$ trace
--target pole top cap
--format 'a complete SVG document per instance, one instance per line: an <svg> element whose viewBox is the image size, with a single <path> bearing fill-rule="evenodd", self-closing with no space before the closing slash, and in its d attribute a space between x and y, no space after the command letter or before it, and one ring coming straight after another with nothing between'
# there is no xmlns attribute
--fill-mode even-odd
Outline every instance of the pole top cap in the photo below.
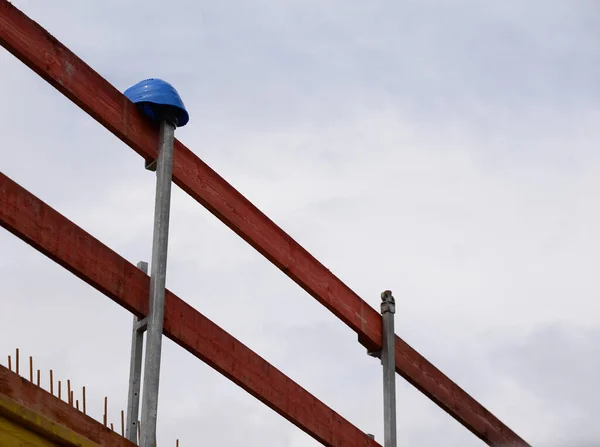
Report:
<svg viewBox="0 0 600 447"><path fill-rule="evenodd" d="M128 99L137 105L145 115L149 116L152 120L157 121L168 119L173 121L176 126L181 127L187 124L189 120L189 115L181 98L176 90L172 85L165 81L157 78L150 78L141 81L127 89L124 94Z"/></svg>
<svg viewBox="0 0 600 447"><path fill-rule="evenodd" d="M385 291L381 293L381 312L382 314L388 312L395 313L395 300L390 290L385 290Z"/></svg>

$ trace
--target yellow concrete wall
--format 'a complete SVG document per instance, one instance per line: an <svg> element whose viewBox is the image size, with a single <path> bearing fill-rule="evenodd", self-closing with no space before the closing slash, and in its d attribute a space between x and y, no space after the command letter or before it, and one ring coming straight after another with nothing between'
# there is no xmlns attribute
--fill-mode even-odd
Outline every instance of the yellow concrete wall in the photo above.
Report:
<svg viewBox="0 0 600 447"><path fill-rule="evenodd" d="M63 447L67 446L80 447L99 447L99 445L59 424L21 405L5 396L0 395L0 447Z"/></svg>
<svg viewBox="0 0 600 447"><path fill-rule="evenodd" d="M60 446L55 442L49 440L3 416L0 416L0 446L5 447L49 447Z"/></svg>

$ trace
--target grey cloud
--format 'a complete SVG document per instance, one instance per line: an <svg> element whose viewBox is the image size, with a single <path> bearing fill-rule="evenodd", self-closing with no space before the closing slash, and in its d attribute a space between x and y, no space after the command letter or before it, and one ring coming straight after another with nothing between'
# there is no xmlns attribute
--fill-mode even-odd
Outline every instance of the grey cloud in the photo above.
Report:
<svg viewBox="0 0 600 447"><path fill-rule="evenodd" d="M599 411L600 394L595 386L591 386L600 376L600 348L598 342L600 338L600 327L585 328L567 327L556 324L550 324L538 328L522 339L512 339L497 347L492 356L495 369L519 382L519 384L544 400L550 410L559 408L570 413L576 423L582 427L594 427L592 416ZM600 431L595 434L600 437Z"/></svg>
<svg viewBox="0 0 600 447"><path fill-rule="evenodd" d="M594 2L505 2L483 6L475 1L382 3L340 2L176 3L167 15L161 2L117 2L87 3L67 0L49 5L28 1L15 2L121 90L145 76L162 76L177 86L193 116L190 125L176 131L183 141L376 308L382 288L392 288L398 299L397 332L534 446L598 441L590 419L596 412L594 387L597 370L597 334L598 191L598 9ZM168 284L172 290L364 430L381 435L380 367L356 342L356 335L199 205L174 188ZM150 256L154 176L144 170L140 158L6 52L0 52L3 149L0 169L134 263ZM90 387L96 417L107 394L114 418L124 405L129 351L130 315L6 232L0 232L0 277L3 309L0 326L10 336L0 338L0 351L6 354L17 345L66 377ZM216 445L308 446L315 442L174 344L166 343L161 398L160 440L204 441ZM479 441L404 381L398 380L400 445L481 445Z"/></svg>

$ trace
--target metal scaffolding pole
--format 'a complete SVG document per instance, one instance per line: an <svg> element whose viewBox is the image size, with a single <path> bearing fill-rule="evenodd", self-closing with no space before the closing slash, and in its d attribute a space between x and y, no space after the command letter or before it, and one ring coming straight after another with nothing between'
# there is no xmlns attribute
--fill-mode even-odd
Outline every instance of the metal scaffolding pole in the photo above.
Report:
<svg viewBox="0 0 600 447"><path fill-rule="evenodd" d="M140 320L137 316L133 316L132 337L129 381L127 411L127 415L125 435L128 440L137 445L139 404L141 384L141 376L143 353L143 334L146 329L147 318ZM148 275L148 263L140 261L136 266Z"/></svg>
<svg viewBox="0 0 600 447"><path fill-rule="evenodd" d="M383 368L383 391L384 413L384 447L397 447L396 420L395 359L395 332L394 325L395 301L391 291L387 290L381 294L381 309L383 328L383 340L381 356L381 361Z"/></svg>
<svg viewBox="0 0 600 447"><path fill-rule="evenodd" d="M165 293L169 226L174 135L175 125L168 119L161 121L160 128L158 158L156 169L156 186L155 209L152 252L149 313L147 320L147 328L144 373L144 384L142 396L141 439L141 447L156 447L156 433L161 356Z"/></svg>

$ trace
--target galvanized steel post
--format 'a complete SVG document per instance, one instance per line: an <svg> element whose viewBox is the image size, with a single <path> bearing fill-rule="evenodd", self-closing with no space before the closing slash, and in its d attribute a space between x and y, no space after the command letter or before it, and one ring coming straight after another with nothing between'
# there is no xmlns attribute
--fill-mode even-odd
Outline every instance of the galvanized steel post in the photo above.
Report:
<svg viewBox="0 0 600 447"><path fill-rule="evenodd" d="M141 374L143 354L143 333L146 327L146 318L140 321L138 317L134 315L132 327L132 339L130 365L129 386L128 391L127 414L125 433L126 438L137 445L138 419L141 382ZM146 274L148 273L148 264L145 262L139 262L136 266Z"/></svg>
<svg viewBox="0 0 600 447"><path fill-rule="evenodd" d="M156 434L161 356L166 278L172 174L174 135L175 125L165 118L161 123L160 128L158 159L156 170L156 186L155 209L151 267L150 302L147 324L145 365L144 366L144 385L142 397L141 440L141 447L156 447Z"/></svg>
<svg viewBox="0 0 600 447"><path fill-rule="evenodd" d="M137 332L143 331L143 325L147 327L143 386L142 395L142 406L140 442L141 447L156 447L156 435L164 312L169 226L175 127L187 124L189 116L179 95L172 85L160 79L151 78L142 81L126 90L124 94L130 101L137 105L138 109L152 120L160 123L158 155L158 161L146 160L146 169L156 172L156 186L149 305L149 314L142 322L134 321L133 345L137 347L139 340ZM131 411L128 415L128 419L135 415L135 378L137 353L132 352L132 362L130 374L130 395ZM130 431L135 424L131 420L127 427Z"/></svg>
<svg viewBox="0 0 600 447"><path fill-rule="evenodd" d="M391 291L387 290L381 294L381 309L383 328L383 339L381 357L381 361L383 368L383 391L384 413L384 447L396 447L397 443L396 424L396 402L395 379L396 375L395 370L395 332L394 325L395 301Z"/></svg>

